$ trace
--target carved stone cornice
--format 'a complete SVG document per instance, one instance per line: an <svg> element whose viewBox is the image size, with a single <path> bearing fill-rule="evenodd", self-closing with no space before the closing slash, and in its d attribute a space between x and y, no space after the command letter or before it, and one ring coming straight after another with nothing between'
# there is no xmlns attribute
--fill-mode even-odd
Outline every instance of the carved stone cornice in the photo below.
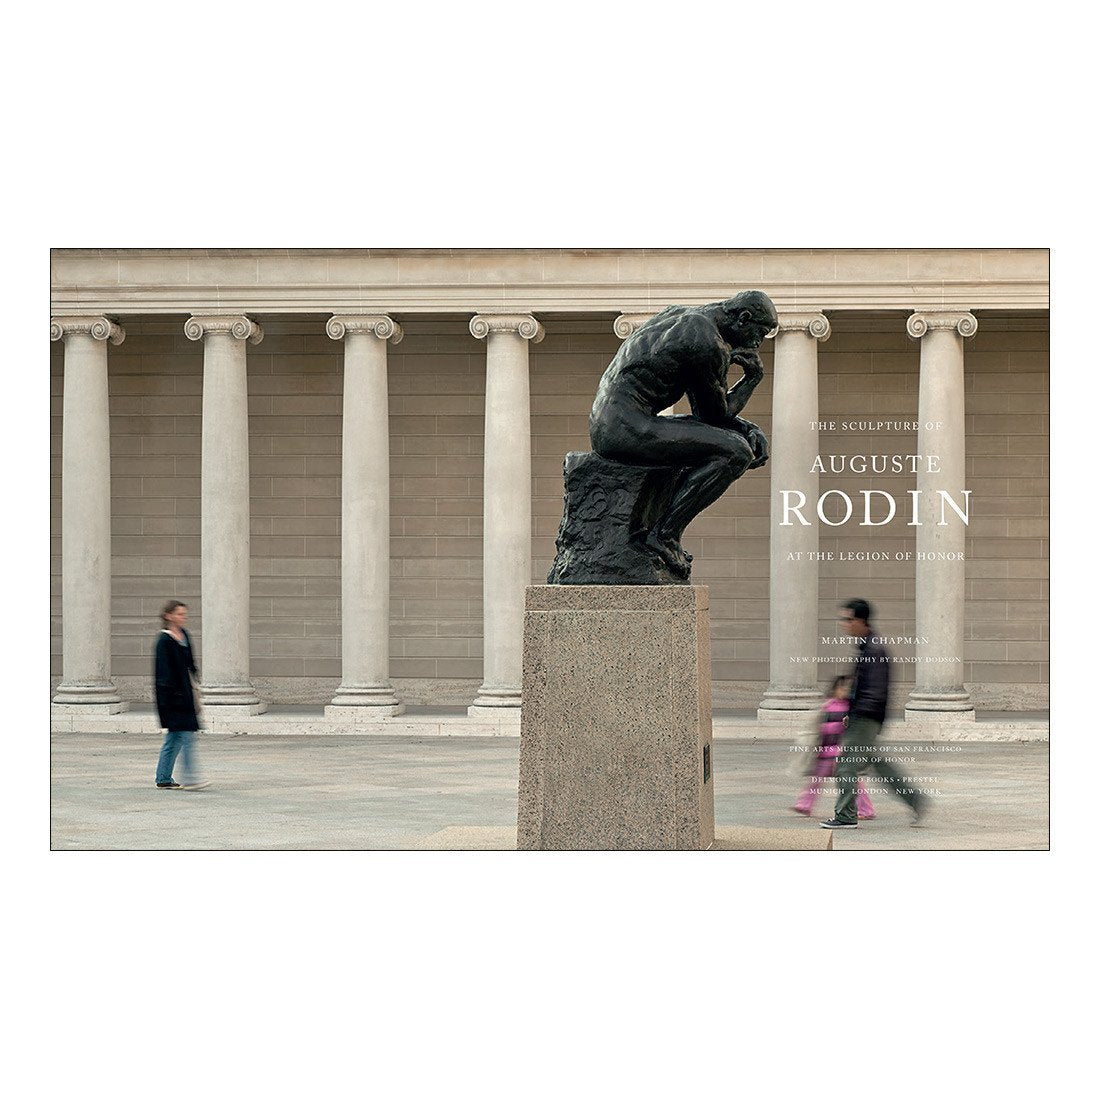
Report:
<svg viewBox="0 0 1100 1100"><path fill-rule="evenodd" d="M204 314L192 315L184 325L185 337L197 342L210 333L227 333L236 339L245 340L255 345L263 340L263 332L260 326L249 317L241 314Z"/></svg>
<svg viewBox="0 0 1100 1100"><path fill-rule="evenodd" d="M329 337L335 340L341 340L349 333L369 333L383 341L390 340L395 345L401 342L404 334L401 326L386 314L347 314L332 316L326 324L326 331Z"/></svg>
<svg viewBox="0 0 1100 1100"><path fill-rule="evenodd" d="M836 322L838 314L851 312L974 311L1046 311L1049 303L1049 252L1045 249L550 249L124 249L51 249L51 316L101 314L112 316L228 313L265 314L393 314L406 319L431 314L530 314L543 320L558 313L603 315L609 327L617 315L656 313L671 302L689 306L724 300L740 288L755 287L769 294L779 312L820 310Z"/></svg>
<svg viewBox="0 0 1100 1100"><path fill-rule="evenodd" d="M977 332L978 323L972 313L954 310L914 312L907 320L906 328L909 335L918 340L931 330L956 330L961 337L971 337Z"/></svg>
<svg viewBox="0 0 1100 1100"><path fill-rule="evenodd" d="M544 327L533 316L526 314L489 314L479 313L472 318L469 324L470 333L477 339L484 339L492 333L516 333L521 337L534 343L541 342L545 335Z"/></svg>
<svg viewBox="0 0 1100 1100"><path fill-rule="evenodd" d="M623 313L613 322L613 330L616 336L624 340L634 334L641 326L654 317L655 313L644 314L640 313Z"/></svg>
<svg viewBox="0 0 1100 1100"><path fill-rule="evenodd" d="M779 322L776 330L768 334L769 339L782 332L804 332L821 342L827 341L831 333L831 327L828 319L819 311L779 312Z"/></svg>
<svg viewBox="0 0 1100 1100"><path fill-rule="evenodd" d="M104 316L67 316L51 318L50 337L52 342L75 333L89 334L95 340L109 340L111 344L119 345L125 340L125 331L121 326Z"/></svg>

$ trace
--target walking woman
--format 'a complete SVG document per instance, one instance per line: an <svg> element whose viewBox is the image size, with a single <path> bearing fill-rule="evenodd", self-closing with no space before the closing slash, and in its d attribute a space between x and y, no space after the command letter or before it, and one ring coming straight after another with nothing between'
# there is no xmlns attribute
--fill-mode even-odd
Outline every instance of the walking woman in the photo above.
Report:
<svg viewBox="0 0 1100 1100"><path fill-rule="evenodd" d="M154 668L155 696L160 725L167 730L156 769L156 787L163 789L177 789L182 786L172 778L177 755L180 759L183 790L200 790L210 785L200 780L196 768L194 741L199 725L191 677L197 670L191 638L184 626L187 619L187 606L180 601L170 599L161 612L163 627L156 641Z"/></svg>

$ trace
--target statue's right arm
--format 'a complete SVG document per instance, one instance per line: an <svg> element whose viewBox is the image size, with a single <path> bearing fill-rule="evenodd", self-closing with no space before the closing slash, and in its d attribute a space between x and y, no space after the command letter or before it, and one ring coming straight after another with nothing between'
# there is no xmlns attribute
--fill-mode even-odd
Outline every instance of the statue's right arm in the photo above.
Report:
<svg viewBox="0 0 1100 1100"><path fill-rule="evenodd" d="M678 324L676 347L687 393L693 413L706 423L721 427L729 427L731 418L728 407L727 396L723 383L725 360L722 346L708 321L693 317Z"/></svg>
<svg viewBox="0 0 1100 1100"><path fill-rule="evenodd" d="M739 350L731 358L731 363L740 366L744 373L742 379L727 392L727 406L730 417L735 418L744 408L755 389L763 377L763 367L759 356L755 351Z"/></svg>

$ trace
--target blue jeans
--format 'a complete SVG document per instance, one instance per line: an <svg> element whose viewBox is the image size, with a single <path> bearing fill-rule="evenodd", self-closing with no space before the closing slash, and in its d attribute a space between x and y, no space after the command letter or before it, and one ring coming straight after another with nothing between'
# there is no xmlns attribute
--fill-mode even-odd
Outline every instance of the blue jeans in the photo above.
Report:
<svg viewBox="0 0 1100 1100"><path fill-rule="evenodd" d="M184 783L196 782L197 778L194 755L194 731L168 731L160 752L156 772L156 784L172 782L172 775L177 756L181 758L181 771Z"/></svg>

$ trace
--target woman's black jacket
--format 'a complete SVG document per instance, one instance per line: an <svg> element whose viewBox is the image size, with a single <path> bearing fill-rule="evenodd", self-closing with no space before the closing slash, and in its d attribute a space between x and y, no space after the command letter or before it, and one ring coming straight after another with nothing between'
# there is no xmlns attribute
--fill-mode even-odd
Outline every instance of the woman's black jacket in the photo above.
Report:
<svg viewBox="0 0 1100 1100"><path fill-rule="evenodd" d="M190 673L197 675L193 644L189 634L184 628L182 632L187 642L186 646L176 641L171 635L164 631L159 634L155 647L154 676L156 705L161 727L170 732L183 731L194 731L200 728L195 703Z"/></svg>

